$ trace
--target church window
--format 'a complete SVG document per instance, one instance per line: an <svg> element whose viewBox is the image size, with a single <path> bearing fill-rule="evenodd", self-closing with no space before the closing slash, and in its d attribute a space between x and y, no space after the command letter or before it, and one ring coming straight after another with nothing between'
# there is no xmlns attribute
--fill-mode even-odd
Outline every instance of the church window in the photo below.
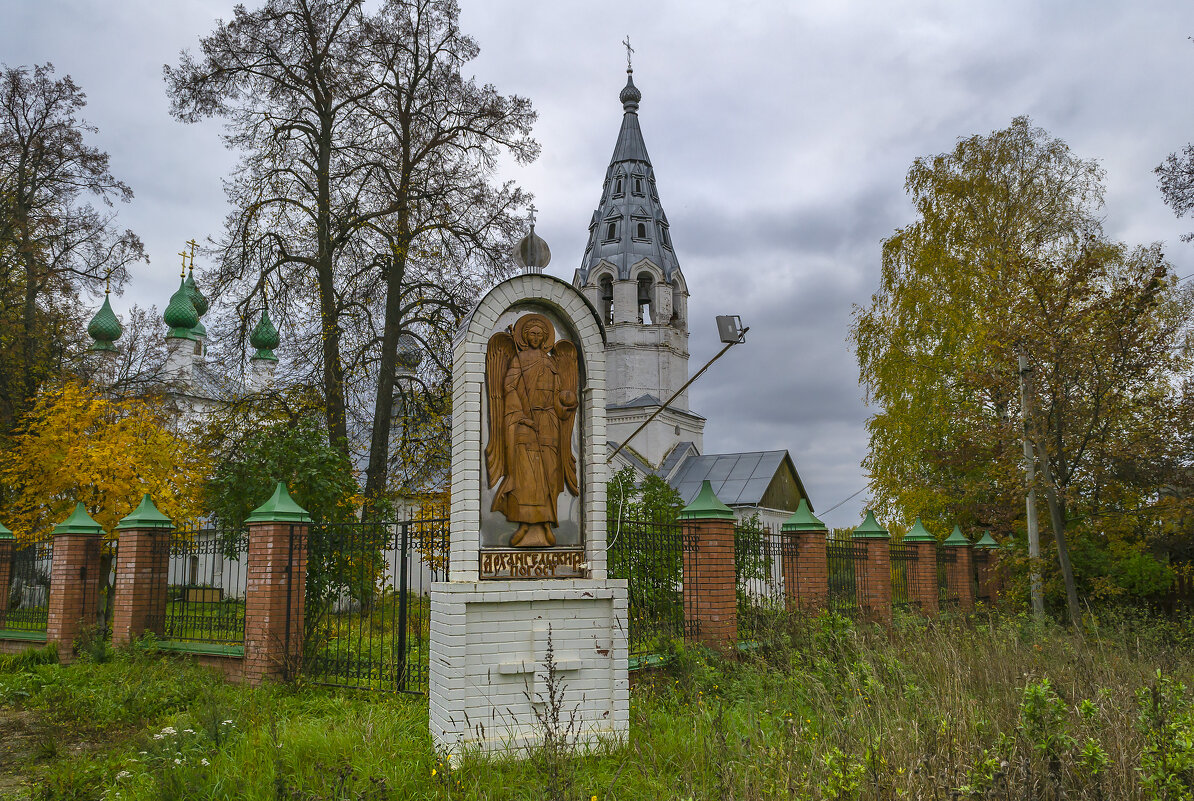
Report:
<svg viewBox="0 0 1194 801"><path fill-rule="evenodd" d="M613 294L612 279L607 273L601 277L599 281L601 306L604 321L607 325L613 323Z"/></svg>
<svg viewBox="0 0 1194 801"><path fill-rule="evenodd" d="M669 240L667 227L662 222L658 223L659 235L661 243L670 248L671 244Z"/></svg>
<svg viewBox="0 0 1194 801"><path fill-rule="evenodd" d="M623 180L620 176L616 180L615 185L614 194L619 195L623 194Z"/></svg>
<svg viewBox="0 0 1194 801"><path fill-rule="evenodd" d="M642 184L642 179L638 176L634 176L634 194L639 195L643 195Z"/></svg>
<svg viewBox="0 0 1194 801"><path fill-rule="evenodd" d="M616 222L609 222L607 226L606 239L608 240L612 240L617 238L617 226Z"/></svg>
<svg viewBox="0 0 1194 801"><path fill-rule="evenodd" d="M645 239L647 235L646 230L646 224L642 222L638 222L636 226L636 234L637 238L641 239Z"/></svg>
<svg viewBox="0 0 1194 801"><path fill-rule="evenodd" d="M654 280L650 273L644 272L639 274L637 278L638 322L645 324L653 323L655 315L654 300L653 296Z"/></svg>

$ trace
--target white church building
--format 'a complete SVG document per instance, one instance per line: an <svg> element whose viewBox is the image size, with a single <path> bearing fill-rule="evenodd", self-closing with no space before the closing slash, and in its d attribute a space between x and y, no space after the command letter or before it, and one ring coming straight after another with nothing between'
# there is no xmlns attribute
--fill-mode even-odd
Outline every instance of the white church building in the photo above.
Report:
<svg viewBox="0 0 1194 801"><path fill-rule="evenodd" d="M690 409L686 390L628 442L627 438L687 382L689 375L689 288L680 267L637 115L641 94L628 67L628 80L619 97L625 111L597 208L590 219L587 246L573 281L603 317L607 335L607 427L613 472L629 464L641 476L658 475L676 489L687 504L696 496L703 480L709 480L719 499L744 518L758 512L763 523L779 526L808 495L787 450L708 454L703 450L704 417Z"/></svg>

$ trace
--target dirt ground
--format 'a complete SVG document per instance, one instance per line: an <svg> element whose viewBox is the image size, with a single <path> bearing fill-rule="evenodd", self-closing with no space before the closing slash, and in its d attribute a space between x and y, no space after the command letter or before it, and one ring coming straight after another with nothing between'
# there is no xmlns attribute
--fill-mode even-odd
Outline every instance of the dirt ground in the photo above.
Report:
<svg viewBox="0 0 1194 801"><path fill-rule="evenodd" d="M32 799L36 784L37 768L53 761L69 761L73 756L102 750L116 739L111 732L106 732L101 740L98 732L53 723L35 711L17 708L0 706L0 800Z"/></svg>

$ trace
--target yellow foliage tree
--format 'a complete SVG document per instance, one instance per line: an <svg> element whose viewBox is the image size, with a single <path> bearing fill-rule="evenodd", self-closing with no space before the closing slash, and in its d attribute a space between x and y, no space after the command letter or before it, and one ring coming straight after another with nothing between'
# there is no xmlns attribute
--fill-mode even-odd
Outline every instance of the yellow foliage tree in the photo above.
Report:
<svg viewBox="0 0 1194 801"><path fill-rule="evenodd" d="M116 524L138 504L143 493L149 493L157 507L180 527L195 523L201 515L200 493L209 468L208 459L167 426L160 412L143 399L109 399L74 381L42 394L24 420L10 450L0 455L0 479L7 488L2 517L20 541L47 535L54 525L66 518L78 500L111 538L116 538Z"/></svg>

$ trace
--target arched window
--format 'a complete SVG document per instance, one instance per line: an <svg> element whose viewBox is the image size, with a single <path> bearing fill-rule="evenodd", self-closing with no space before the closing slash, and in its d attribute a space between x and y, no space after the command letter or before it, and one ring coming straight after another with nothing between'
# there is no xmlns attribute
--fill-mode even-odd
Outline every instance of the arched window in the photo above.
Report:
<svg viewBox="0 0 1194 801"><path fill-rule="evenodd" d="M620 177L616 178L614 194L619 195L623 193L623 179Z"/></svg>
<svg viewBox="0 0 1194 801"><path fill-rule="evenodd" d="M646 224L642 222L638 222L636 228L636 236L641 239L645 239L647 235L646 230Z"/></svg>
<svg viewBox="0 0 1194 801"><path fill-rule="evenodd" d="M617 227L615 222L610 222L607 226L607 234L606 238L611 240L616 238Z"/></svg>
<svg viewBox="0 0 1194 801"><path fill-rule="evenodd" d="M640 195L642 194L642 181L640 177L636 176L634 179L634 193Z"/></svg>
<svg viewBox="0 0 1194 801"><path fill-rule="evenodd" d="M599 281L599 289L603 319L606 324L613 324L613 294L612 279L607 273L601 277Z"/></svg>
<svg viewBox="0 0 1194 801"><path fill-rule="evenodd" d="M654 286L654 280L651 274L647 272L642 272L637 277L638 323L653 324L655 313L653 292Z"/></svg>

